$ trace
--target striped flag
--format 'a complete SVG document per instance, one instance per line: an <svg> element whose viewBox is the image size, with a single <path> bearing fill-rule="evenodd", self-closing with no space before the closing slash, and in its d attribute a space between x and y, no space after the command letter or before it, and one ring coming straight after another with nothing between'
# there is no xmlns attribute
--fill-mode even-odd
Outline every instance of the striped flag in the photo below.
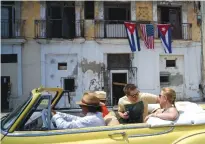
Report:
<svg viewBox="0 0 205 144"><path fill-rule="evenodd" d="M124 22L125 27L127 34L128 39L130 46L132 52L135 52L136 51L136 47L137 47L139 52L141 50L140 47L140 43L137 29L136 28L136 23L128 22Z"/></svg>
<svg viewBox="0 0 205 144"><path fill-rule="evenodd" d="M164 47L165 54L166 53L172 53L171 38L171 29L170 24L159 24L157 25L159 32L160 36L162 43L162 44Z"/></svg>
<svg viewBox="0 0 205 144"><path fill-rule="evenodd" d="M144 40L145 46L149 49L154 49L154 26L151 24L140 24L140 27L142 32L142 36Z"/></svg>

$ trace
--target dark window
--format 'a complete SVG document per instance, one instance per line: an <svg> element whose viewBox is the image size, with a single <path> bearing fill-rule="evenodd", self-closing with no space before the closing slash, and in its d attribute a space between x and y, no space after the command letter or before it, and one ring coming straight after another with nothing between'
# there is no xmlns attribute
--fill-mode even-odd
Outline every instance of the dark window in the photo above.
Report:
<svg viewBox="0 0 205 144"><path fill-rule="evenodd" d="M17 63L18 62L17 59L17 54L1 54L1 63Z"/></svg>
<svg viewBox="0 0 205 144"><path fill-rule="evenodd" d="M108 68L126 68L130 67L130 55L128 54L108 54L107 57Z"/></svg>
<svg viewBox="0 0 205 144"><path fill-rule="evenodd" d="M160 76L160 83L168 83L169 81L169 76Z"/></svg>
<svg viewBox="0 0 205 144"><path fill-rule="evenodd" d="M105 19L108 20L122 20L122 21L126 20L130 20L130 2L106 2L104 3L105 7L104 5L105 9L104 7L105 11Z"/></svg>
<svg viewBox="0 0 205 144"><path fill-rule="evenodd" d="M58 70L67 70L67 63L58 63Z"/></svg>
<svg viewBox="0 0 205 144"><path fill-rule="evenodd" d="M158 9L160 17L159 18L159 23L164 24L170 23L172 28L171 31L172 29L172 38L174 39L178 39L182 38L182 32L181 15L181 8L179 7L167 7L159 6Z"/></svg>
<svg viewBox="0 0 205 144"><path fill-rule="evenodd" d="M14 1L1 1L1 5L14 5L15 4Z"/></svg>
<svg viewBox="0 0 205 144"><path fill-rule="evenodd" d="M76 2L67 1L63 2L57 2L51 1L53 2L47 2L47 37L50 38L66 38L71 39L75 37L75 23L76 25L75 18L75 7L74 3Z"/></svg>
<svg viewBox="0 0 205 144"><path fill-rule="evenodd" d="M14 34L15 27L14 26L14 21L13 21L15 17L15 11L14 2L9 2L3 1L5 2L0 2L2 3L1 10L1 34L2 38L11 38Z"/></svg>
<svg viewBox="0 0 205 144"><path fill-rule="evenodd" d="M85 15L85 19L94 19L94 1L85 1L85 13L84 11Z"/></svg>
<svg viewBox="0 0 205 144"><path fill-rule="evenodd" d="M166 60L166 67L176 67L176 60Z"/></svg>
<svg viewBox="0 0 205 144"><path fill-rule="evenodd" d="M75 79L73 78L65 78L64 81L64 90L69 90L67 91L74 92L75 90Z"/></svg>

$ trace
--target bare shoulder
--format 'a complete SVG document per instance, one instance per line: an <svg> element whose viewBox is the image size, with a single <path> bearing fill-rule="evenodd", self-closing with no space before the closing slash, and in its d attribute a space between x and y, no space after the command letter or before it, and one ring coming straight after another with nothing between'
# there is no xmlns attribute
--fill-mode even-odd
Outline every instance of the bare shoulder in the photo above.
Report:
<svg viewBox="0 0 205 144"><path fill-rule="evenodd" d="M171 112L178 113L177 109L174 107L172 107L168 109L168 112Z"/></svg>
<svg viewBox="0 0 205 144"><path fill-rule="evenodd" d="M118 104L123 104L125 100L126 101L127 100L127 96L124 96L120 98L118 102Z"/></svg>

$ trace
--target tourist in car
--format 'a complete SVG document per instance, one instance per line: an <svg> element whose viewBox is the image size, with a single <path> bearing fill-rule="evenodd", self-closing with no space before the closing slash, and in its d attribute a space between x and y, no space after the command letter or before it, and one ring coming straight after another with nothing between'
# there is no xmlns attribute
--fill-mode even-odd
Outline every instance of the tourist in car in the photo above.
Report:
<svg viewBox="0 0 205 144"><path fill-rule="evenodd" d="M100 100L102 106L101 107L103 115L104 118L109 112L105 104L106 102L106 92L102 91L96 91L94 92L98 95L96 95Z"/></svg>
<svg viewBox="0 0 205 144"><path fill-rule="evenodd" d="M148 114L148 104L152 104L159 103L159 99L158 96L148 93L141 93L134 84L127 84L123 89L126 95L118 100L118 111L119 119L120 123L142 123L144 119Z"/></svg>
<svg viewBox="0 0 205 144"><path fill-rule="evenodd" d="M59 129L76 128L92 127L99 126L105 126L105 122L102 115L101 110L100 100L97 98L95 93L84 93L82 100L76 104L79 104L82 109L82 113L86 116L82 117L74 116L69 114L57 112L53 110L52 111L52 122L54 122L55 123L57 128Z"/></svg>
<svg viewBox="0 0 205 144"><path fill-rule="evenodd" d="M145 120L146 121L147 121L149 117L157 117L164 120L168 120L173 121L177 119L179 115L179 114L175 106L176 94L176 93L173 89L169 88L162 88L161 92L159 96L160 106L160 108L153 111L153 113L146 117Z"/></svg>

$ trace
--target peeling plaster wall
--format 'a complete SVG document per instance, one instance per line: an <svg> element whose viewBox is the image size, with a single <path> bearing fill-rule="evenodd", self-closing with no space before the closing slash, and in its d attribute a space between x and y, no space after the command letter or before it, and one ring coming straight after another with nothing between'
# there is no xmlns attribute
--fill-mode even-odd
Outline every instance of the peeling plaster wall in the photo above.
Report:
<svg viewBox="0 0 205 144"><path fill-rule="evenodd" d="M41 65L40 56L41 51L40 50L40 45L34 40L29 40L23 45L22 54L22 62L23 80L23 97L26 98L28 97L28 95L32 89L33 89L40 86L41 79L40 66Z"/></svg>
<svg viewBox="0 0 205 144"><path fill-rule="evenodd" d="M188 23L192 23L192 40L195 41L201 41L201 35L200 26L197 25L197 13L195 12L194 11L193 3L189 3L191 4L188 4Z"/></svg>
<svg viewBox="0 0 205 144"><path fill-rule="evenodd" d="M103 20L104 18L104 2L102 1L95 1L95 19L99 20Z"/></svg>
<svg viewBox="0 0 205 144"><path fill-rule="evenodd" d="M82 44L76 41L72 42L66 41L57 41L46 44L41 44L41 61L46 61L47 54L51 57L55 58L56 61L62 60L66 58L68 59L76 56L76 60L78 64L73 65L68 66L68 70L65 75L59 72L56 67L51 70L54 74L59 75L67 76L68 74L73 75L73 69L76 69L76 65L77 67L78 74L76 78L77 84L77 88L75 94L73 94L73 101L79 101L84 91L89 90L97 90L101 89L101 82L102 78L100 73L102 65L107 65L107 60L104 58L107 53L130 53L129 43L125 40L113 40L111 41L100 41L101 44L99 44L94 41L86 41ZM160 77L160 56L167 56L164 52L160 41L155 42L155 50L153 51L146 49L142 41L141 42L142 49L140 52L136 52L134 55L133 67L138 67L137 75L137 79L136 83L142 92L148 92L152 93L159 94L160 90L159 75ZM200 95L197 88L200 81L201 74L200 73L200 43L192 43L184 42L179 45L173 42L173 56L178 55L182 55L184 62L180 67L184 67L184 71L183 78L184 89L180 91L184 96L184 100L189 100L190 98L193 100L200 100ZM47 83L51 78L47 76L46 69L46 63L41 63L42 85L47 86ZM177 85L182 83L181 78L179 81L178 78L182 76L176 72L171 79L174 83L176 89ZM56 79L50 86L56 86L60 84L60 80ZM191 56L192 60L189 60ZM59 55L64 55L62 57Z"/></svg>
<svg viewBox="0 0 205 144"><path fill-rule="evenodd" d="M38 1L22 1L21 6L21 18L26 20L25 27L24 25L25 31L25 35L27 39L33 39L34 37L34 20L39 19L40 19L40 2Z"/></svg>
<svg viewBox="0 0 205 144"><path fill-rule="evenodd" d="M11 88L11 95L9 98L9 109L13 108L15 109L17 105L22 99L22 60L22 49L21 45L15 45L1 44L1 54L17 54L17 63L1 63L1 76L10 76Z"/></svg>
<svg viewBox="0 0 205 144"><path fill-rule="evenodd" d="M22 63L23 83L23 98L27 98L29 93L33 88L41 86L40 85L40 81L41 77L40 68L39 68L41 64L40 59L40 45L33 39L35 34L34 31L35 26L34 23L35 20L44 19L45 19L45 2L33 1L22 1L21 4L21 18L26 20L25 27L25 36L27 41L22 45Z"/></svg>
<svg viewBox="0 0 205 144"><path fill-rule="evenodd" d="M95 35L94 31L95 33L94 21L92 20L84 20L84 27L85 25L84 32L85 32L84 36L86 40L93 40Z"/></svg>
<svg viewBox="0 0 205 144"><path fill-rule="evenodd" d="M47 61L47 63L42 63L41 68L42 80L42 84L46 86L52 86L56 87L58 84L58 86L62 86L61 82L60 81L60 77L65 77L69 76L72 77L76 77L77 87L76 92L71 95L74 96L73 102L74 101L80 100L81 97L84 91L91 90L97 90L101 89L100 74L101 66L103 62L103 55L97 47L97 50L91 41L85 41L87 42L82 44L73 42L66 41L68 42L63 42L57 43L59 42L43 45L42 46L41 53L41 57L42 61ZM56 66L51 66L53 67L48 66L48 57L49 55L49 59L55 59L56 62L64 61L68 61L68 70L66 71L58 71ZM51 82L52 77L49 77L46 73L50 71L52 71L52 73L56 75L52 78L57 78ZM71 57L75 61L73 64L69 63Z"/></svg>
<svg viewBox="0 0 205 144"><path fill-rule="evenodd" d="M169 80L169 84L167 85L161 85L161 89L163 87L168 87L172 88L176 91L177 95L177 100L183 100L185 96L184 89L184 60L184 56L182 55L174 55L168 56L170 55L163 55L165 56L160 56L160 72L168 72L170 73ZM166 60L176 60L176 67L166 67Z"/></svg>

